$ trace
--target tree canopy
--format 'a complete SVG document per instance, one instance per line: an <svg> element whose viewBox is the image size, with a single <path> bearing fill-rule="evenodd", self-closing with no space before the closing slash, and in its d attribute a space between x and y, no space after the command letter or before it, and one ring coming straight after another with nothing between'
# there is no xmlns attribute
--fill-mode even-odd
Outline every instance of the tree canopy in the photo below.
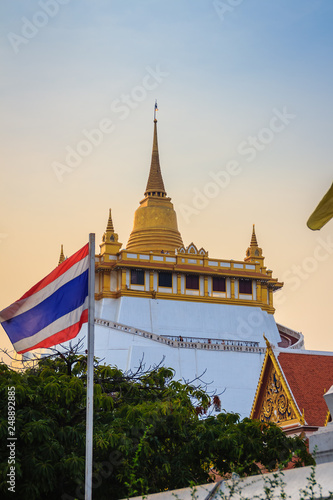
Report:
<svg viewBox="0 0 333 500"><path fill-rule="evenodd" d="M94 451L93 500L110 500L184 487L214 480L213 470L222 475L234 472L241 474L256 474L262 466L269 470L293 458L297 465L314 463L302 439L288 437L275 425L247 419L240 420L239 415L222 412L209 415L209 408L219 409L219 397L212 398L201 388L188 383L173 380L174 370L160 366L145 371L142 365L136 373L124 373L117 368L96 363L94 370ZM0 498L12 498L12 494L8 492L9 450L6 446L8 434L7 407L8 388L15 387L16 409L16 487L15 492L21 500L84 499L86 382L86 356L79 355L76 350L39 360L38 365L19 373L0 363L1 416L0 427Z"/></svg>

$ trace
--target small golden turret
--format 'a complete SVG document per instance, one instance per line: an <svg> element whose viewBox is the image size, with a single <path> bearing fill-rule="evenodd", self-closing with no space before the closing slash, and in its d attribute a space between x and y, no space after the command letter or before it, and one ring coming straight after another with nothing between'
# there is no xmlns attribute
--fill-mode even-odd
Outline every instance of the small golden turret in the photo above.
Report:
<svg viewBox="0 0 333 500"><path fill-rule="evenodd" d="M254 262L252 263L258 262L260 263L260 267L263 268L264 266L264 257L262 254L262 249L258 245L257 239L255 231L255 226L253 223L253 227L250 245L247 250L246 252L246 256L244 260L244 261L249 262Z"/></svg>
<svg viewBox="0 0 333 500"><path fill-rule="evenodd" d="M102 240L102 244L100 244L100 251L101 255L105 254L109 254L114 255L118 253L123 243L118 242L118 234L114 232L114 228L111 213L111 209L109 209L109 215L106 230L104 233Z"/></svg>

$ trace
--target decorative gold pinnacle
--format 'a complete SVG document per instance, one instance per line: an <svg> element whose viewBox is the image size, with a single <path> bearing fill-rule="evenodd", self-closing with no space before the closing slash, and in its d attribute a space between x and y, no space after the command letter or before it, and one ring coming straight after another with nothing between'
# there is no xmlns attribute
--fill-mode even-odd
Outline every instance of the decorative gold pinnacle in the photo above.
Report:
<svg viewBox="0 0 333 500"><path fill-rule="evenodd" d="M106 229L103 235L102 239L102 243L100 246L101 251L101 255L106 254L114 255L118 253L122 245L123 244L118 242L118 234L114 230L111 212L111 207L109 210L109 214Z"/></svg>
<svg viewBox="0 0 333 500"><path fill-rule="evenodd" d="M258 244L255 232L255 224L253 224L253 228L251 240L250 246L253 247L253 246L258 247Z"/></svg>
<svg viewBox="0 0 333 500"><path fill-rule="evenodd" d="M154 129L153 144L150 171L146 188L145 196L158 196L162 197L166 196L166 193L160 167L158 146L157 133L157 121L158 120L154 119Z"/></svg>
<svg viewBox="0 0 333 500"><path fill-rule="evenodd" d="M64 261L66 260L65 256L63 252L63 245L61 245L61 249L58 265L59 265Z"/></svg>
<svg viewBox="0 0 333 500"><path fill-rule="evenodd" d="M111 213L111 207L109 210L109 216L106 229L106 232L112 232L113 234L114 230L113 223Z"/></svg>
<svg viewBox="0 0 333 500"><path fill-rule="evenodd" d="M253 226L250 244L246 252L246 256L244 260L247 262L255 262L260 263L262 268L264 265L264 258L262 254L262 250L258 245L257 239L255 231L255 226L253 223Z"/></svg>

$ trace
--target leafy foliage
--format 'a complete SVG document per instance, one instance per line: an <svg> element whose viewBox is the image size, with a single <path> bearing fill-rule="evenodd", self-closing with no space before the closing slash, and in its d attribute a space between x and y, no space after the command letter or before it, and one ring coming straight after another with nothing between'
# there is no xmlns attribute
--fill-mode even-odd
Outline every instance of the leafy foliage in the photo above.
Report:
<svg viewBox="0 0 333 500"><path fill-rule="evenodd" d="M274 424L265 424L247 419L240 421L239 415L224 413L202 417L209 407L219 409L220 402L216 396L212 399L200 388L173 380L173 370L160 366L145 372L142 367L135 373L125 374L117 368L96 363L94 374L94 472L92 480L94 500L115 499L178 488L213 480L212 469L223 475L234 471L244 475L258 473L260 464L270 471L279 463L288 462L293 456L299 464L312 464L313 460L306 450L305 443L299 438L288 438ZM56 499L71 500L84 498L85 417L86 405L86 357L72 351L40 360L37 366L20 373L10 370L5 364L0 364L1 417L0 426L0 498L11 498L7 482L8 465L7 430L7 388L14 385L16 394L16 495L22 500Z"/></svg>

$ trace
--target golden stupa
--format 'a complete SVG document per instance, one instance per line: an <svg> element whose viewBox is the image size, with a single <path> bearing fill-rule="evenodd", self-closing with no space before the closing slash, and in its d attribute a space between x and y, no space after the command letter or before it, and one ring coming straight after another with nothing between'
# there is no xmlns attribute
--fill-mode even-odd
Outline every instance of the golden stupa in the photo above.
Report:
<svg viewBox="0 0 333 500"><path fill-rule="evenodd" d="M128 241L126 249L135 252L167 252L172 253L184 244L178 230L177 217L172 203L165 190L160 167L157 136L157 121L155 117L154 122L154 131L152 155L150 170L146 190L144 194L145 198L140 202L140 206L136 211L134 217L134 225Z"/></svg>

